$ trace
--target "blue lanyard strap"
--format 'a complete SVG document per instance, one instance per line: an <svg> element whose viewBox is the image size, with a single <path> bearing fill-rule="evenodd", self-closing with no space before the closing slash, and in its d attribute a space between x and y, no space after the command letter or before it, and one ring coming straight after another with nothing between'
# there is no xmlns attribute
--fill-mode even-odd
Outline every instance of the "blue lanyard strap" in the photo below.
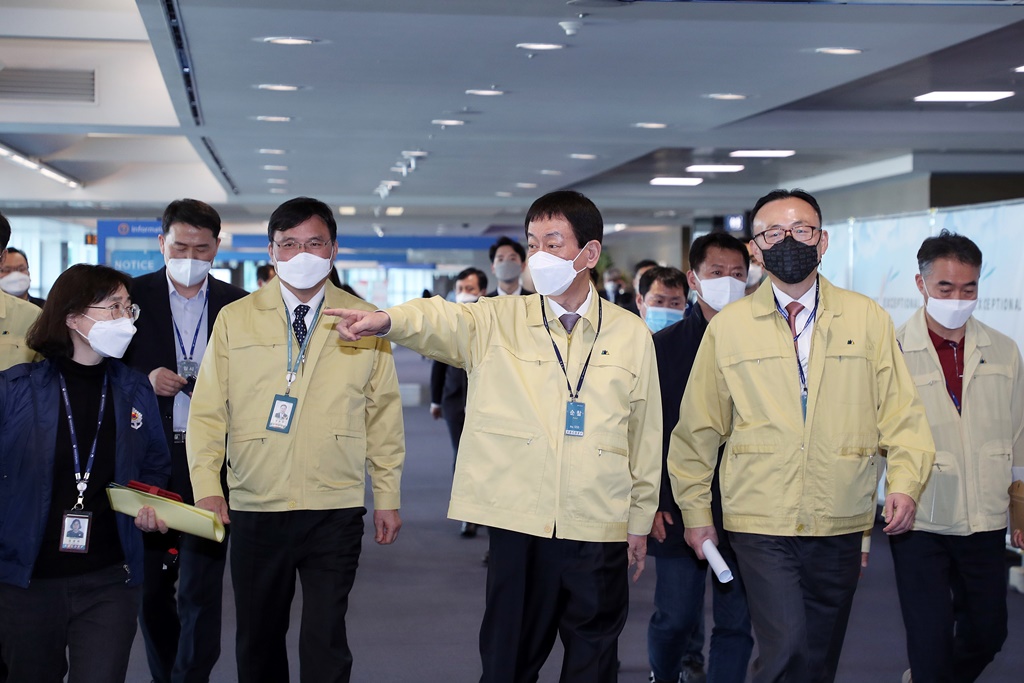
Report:
<svg viewBox="0 0 1024 683"><path fill-rule="evenodd" d="M806 394L807 388L807 381L804 369L799 356L798 342L800 338L810 325L816 318L816 312L819 304L820 288L816 281L815 300L814 306L800 331L793 338L794 348L796 355L798 374L802 392ZM789 315L781 305L775 296L776 308L788 324Z"/></svg>
<svg viewBox="0 0 1024 683"><path fill-rule="evenodd" d="M305 338L299 350L298 358L295 358L293 366L293 341L294 331L292 327L291 313L286 309L286 330L288 355L286 381L287 379L286 395L290 395L290 387L296 378L299 366L304 361L306 350L315 330L326 296L319 303L314 316L313 324L309 327Z"/></svg>
<svg viewBox="0 0 1024 683"><path fill-rule="evenodd" d="M91 448L84 473L82 473L80 464L79 447L66 383L62 374L58 373L62 396L66 411L74 460L76 485L78 493L77 501L73 508L77 510L83 509L83 502L95 456L101 427L104 415L108 385L108 381L105 375L100 401L96 432Z"/></svg>
<svg viewBox="0 0 1024 683"><path fill-rule="evenodd" d="M598 297L598 306L599 318L594 340L585 362L578 381L575 393L573 392L562 357L559 350L552 337L544 305L544 297L542 294L541 299L542 317L544 326L549 336L559 364L566 379L570 400L575 401L578 399L596 342L601 330L603 315L602 300Z"/></svg>
<svg viewBox="0 0 1024 683"><path fill-rule="evenodd" d="M203 308L200 314L193 337L190 351L186 352L182 337L178 327L172 315L172 322L179 346L181 350L184 359L191 361L194 357L199 332L202 325L204 314L206 312L208 303L208 288L204 294Z"/></svg>

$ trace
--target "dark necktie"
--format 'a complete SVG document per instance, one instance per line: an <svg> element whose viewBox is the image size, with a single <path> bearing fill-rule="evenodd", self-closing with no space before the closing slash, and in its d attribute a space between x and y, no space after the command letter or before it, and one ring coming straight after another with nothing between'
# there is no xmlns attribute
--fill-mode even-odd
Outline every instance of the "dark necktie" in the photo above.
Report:
<svg viewBox="0 0 1024 683"><path fill-rule="evenodd" d="M797 338L796 320L799 313L804 309L803 305L796 301L792 301L785 307L788 315L788 321L792 336L798 359L799 357L799 351Z"/></svg>
<svg viewBox="0 0 1024 683"><path fill-rule="evenodd" d="M560 316L559 319L566 331L571 334L573 328L580 317L580 315L575 313L567 313Z"/></svg>
<svg viewBox="0 0 1024 683"><path fill-rule="evenodd" d="M307 335L307 327L305 321L305 317L311 308L307 305L301 304L294 309L293 316L292 327L299 345L301 347Z"/></svg>

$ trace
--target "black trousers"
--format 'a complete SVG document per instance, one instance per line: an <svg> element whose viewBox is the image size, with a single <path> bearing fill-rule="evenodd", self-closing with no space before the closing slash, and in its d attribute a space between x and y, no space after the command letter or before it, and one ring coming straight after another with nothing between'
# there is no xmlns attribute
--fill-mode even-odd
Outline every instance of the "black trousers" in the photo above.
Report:
<svg viewBox="0 0 1024 683"><path fill-rule="evenodd" d="M3 655L10 683L62 683L66 673L68 683L123 683L126 676L132 643L135 635L140 592L139 587L126 585L127 574L121 564L74 577L33 580L27 589L0 583L0 639L3 643Z"/></svg>
<svg viewBox="0 0 1024 683"><path fill-rule="evenodd" d="M1007 636L1007 570L1004 559L1005 533L1005 529L964 536L950 536L915 530L890 539L900 605L907 634L907 651L914 683L967 683L975 681L1000 650Z"/></svg>
<svg viewBox="0 0 1024 683"><path fill-rule="evenodd" d="M862 536L860 532L828 537L785 537L730 532L730 539L738 561L745 586L759 655L753 666L753 683L829 683L834 680L860 571L860 550Z"/></svg>
<svg viewBox="0 0 1024 683"><path fill-rule="evenodd" d="M220 654L223 589L223 582L230 529L228 525L228 537L221 543L177 532L144 535L144 581L142 603L139 619L151 675L155 683L207 683ZM186 502L194 502L187 466L185 444L173 443L171 447L172 474L168 488L181 495ZM178 552L176 563L171 561L171 548Z"/></svg>
<svg viewBox="0 0 1024 683"><path fill-rule="evenodd" d="M231 572L237 611L236 653L239 683L289 683L286 641L291 603L294 595L296 573L302 582L303 600L299 643L300 675L301 683L347 683L351 678L352 656L347 643L345 617L360 553L365 507L334 510L300 510L284 512L232 512Z"/></svg>
<svg viewBox="0 0 1024 683"><path fill-rule="evenodd" d="M536 537L492 527L489 532L490 546L486 592L486 607L480 633L480 648L483 667L482 683L532 683L549 655L557 633L565 647L560 679L561 683L614 683L617 679L617 639L625 624L628 608L627 552L625 542L588 542Z"/></svg>

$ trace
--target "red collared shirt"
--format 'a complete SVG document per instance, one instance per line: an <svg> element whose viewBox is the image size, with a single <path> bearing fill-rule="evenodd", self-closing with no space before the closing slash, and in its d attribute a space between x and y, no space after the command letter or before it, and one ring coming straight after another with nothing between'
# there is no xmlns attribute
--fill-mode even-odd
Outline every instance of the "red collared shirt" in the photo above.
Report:
<svg viewBox="0 0 1024 683"><path fill-rule="evenodd" d="M959 413L962 405L962 391L964 367L964 361L963 340L959 343L947 340L928 329L929 335L937 353L944 376L948 393Z"/></svg>

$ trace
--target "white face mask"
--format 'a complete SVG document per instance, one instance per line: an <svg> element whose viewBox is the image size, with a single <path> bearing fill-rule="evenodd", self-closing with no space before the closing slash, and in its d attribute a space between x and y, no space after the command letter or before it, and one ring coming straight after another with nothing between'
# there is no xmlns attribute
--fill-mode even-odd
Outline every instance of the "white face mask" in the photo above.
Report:
<svg viewBox="0 0 1024 683"><path fill-rule="evenodd" d="M572 283L577 274L587 269L575 270L574 261L583 252L582 248L580 252L573 260L566 260L544 251L538 251L531 256L528 261L532 278L537 292L545 296L558 296L565 292Z"/></svg>
<svg viewBox="0 0 1024 683"><path fill-rule="evenodd" d="M695 278L700 286L697 296L716 311L720 311L727 305L742 298L745 294L746 282L732 277L723 277L701 280L694 274Z"/></svg>
<svg viewBox="0 0 1024 683"><path fill-rule="evenodd" d="M275 269L278 277L286 283L299 290L309 289L319 284L329 273L332 266L332 259L317 256L309 252L303 251L287 261L276 260Z"/></svg>
<svg viewBox="0 0 1024 683"><path fill-rule="evenodd" d="M15 271L5 276L0 277L0 289L12 296L16 297L20 297L26 293L30 286L30 276L26 273Z"/></svg>
<svg viewBox="0 0 1024 683"><path fill-rule="evenodd" d="M84 316L95 322L93 326L85 337L94 351L102 357L113 358L122 358L136 331L134 323L130 318L124 317L113 320L104 320L98 321L88 316Z"/></svg>
<svg viewBox="0 0 1024 683"><path fill-rule="evenodd" d="M455 294L455 301L462 304L471 303L478 301L479 295L467 293L468 292L460 292Z"/></svg>
<svg viewBox="0 0 1024 683"><path fill-rule="evenodd" d="M760 284L764 276L763 268L761 265L751 262L748 271L746 283L746 287L753 287Z"/></svg>
<svg viewBox="0 0 1024 683"><path fill-rule="evenodd" d="M503 261L495 264L493 269L498 280L502 282L509 282L518 281L522 272L522 267L520 263L513 261Z"/></svg>
<svg viewBox="0 0 1024 683"><path fill-rule="evenodd" d="M964 326L977 306L978 300L954 299L937 299L929 294L925 284L925 291L928 296L926 311L938 324L947 329L955 330Z"/></svg>
<svg viewBox="0 0 1024 683"><path fill-rule="evenodd" d="M167 270L172 280L185 287L191 287L200 283L206 278L212 266L212 262L195 259L186 259L172 258L167 260Z"/></svg>

